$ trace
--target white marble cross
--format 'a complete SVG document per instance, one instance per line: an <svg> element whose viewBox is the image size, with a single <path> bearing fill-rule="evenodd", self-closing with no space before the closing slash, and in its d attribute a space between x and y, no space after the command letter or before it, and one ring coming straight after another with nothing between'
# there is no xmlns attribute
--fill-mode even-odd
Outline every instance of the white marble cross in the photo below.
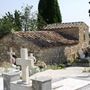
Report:
<svg viewBox="0 0 90 90"><path fill-rule="evenodd" d="M10 63L13 64L15 62L13 61L14 59L12 55L15 55L15 51L14 53L11 47L10 50L11 51L6 53L10 55Z"/></svg>
<svg viewBox="0 0 90 90"><path fill-rule="evenodd" d="M35 67L34 63L36 62L36 59L33 55L33 53L30 53L29 59L31 62L30 63L30 67L33 68Z"/></svg>
<svg viewBox="0 0 90 90"><path fill-rule="evenodd" d="M21 58L17 58L16 60L16 64L19 65L21 65L22 69L22 81L25 81L28 85L29 81L29 70L30 62L31 62L28 57L28 52L27 48L21 48Z"/></svg>

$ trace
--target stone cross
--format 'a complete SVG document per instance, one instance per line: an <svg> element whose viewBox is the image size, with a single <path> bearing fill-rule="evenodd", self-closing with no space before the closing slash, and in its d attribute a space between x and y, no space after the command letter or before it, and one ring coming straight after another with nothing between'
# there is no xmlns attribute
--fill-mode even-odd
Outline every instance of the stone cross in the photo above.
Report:
<svg viewBox="0 0 90 90"><path fill-rule="evenodd" d="M33 55L33 53L30 53L29 59L31 62L30 63L30 67L33 68L35 67L34 63L36 62L36 59Z"/></svg>
<svg viewBox="0 0 90 90"><path fill-rule="evenodd" d="M11 47L10 49L10 52L6 52L10 55L10 62L12 65L15 61L13 60L15 60L12 55L15 55L15 51L14 53Z"/></svg>
<svg viewBox="0 0 90 90"><path fill-rule="evenodd" d="M26 81L24 82L28 84L29 82L29 71L30 61L28 57L28 52L27 48L21 48L21 58L17 58L16 60L16 64L19 65L21 65L22 71L22 81Z"/></svg>

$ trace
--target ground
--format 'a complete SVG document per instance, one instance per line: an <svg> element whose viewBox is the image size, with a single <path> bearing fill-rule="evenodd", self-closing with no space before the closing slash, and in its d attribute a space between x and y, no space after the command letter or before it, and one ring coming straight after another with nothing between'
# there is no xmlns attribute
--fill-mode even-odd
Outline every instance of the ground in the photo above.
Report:
<svg viewBox="0 0 90 90"><path fill-rule="evenodd" d="M83 72L85 68L83 67L67 67L69 68L58 70L47 70L40 73L35 74L29 78L47 77L53 78L52 79L53 84L52 88L53 86L57 88L53 89L54 90L75 90L77 89L76 88L83 87L83 89L78 89L76 90L89 90L90 88L90 84L89 86L90 82L90 73L86 72ZM3 90L3 79L1 75L0 80L0 90ZM59 85L59 88L56 87ZM68 89L65 89L66 88Z"/></svg>

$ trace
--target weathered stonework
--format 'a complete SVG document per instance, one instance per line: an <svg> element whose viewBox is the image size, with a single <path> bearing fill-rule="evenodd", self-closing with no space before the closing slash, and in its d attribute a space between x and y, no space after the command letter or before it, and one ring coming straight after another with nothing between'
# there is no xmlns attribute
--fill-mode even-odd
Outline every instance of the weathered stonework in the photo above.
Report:
<svg viewBox="0 0 90 90"><path fill-rule="evenodd" d="M64 63L68 60L71 60L73 63L73 60L77 57L77 53L80 48L86 48L88 46L89 42L88 27L85 23L81 22L73 22L75 23L71 23L55 24L49 25L41 31L22 32L15 32L4 37L5 38L0 39L0 61L9 61L9 55L7 53L9 50L11 46L14 52L15 52L17 57L21 56L20 55L20 49L21 47L25 47L28 48L29 53L31 52L35 53L34 54L37 58L37 60L41 60L47 63L48 64L56 64Z"/></svg>
<svg viewBox="0 0 90 90"><path fill-rule="evenodd" d="M58 64L66 62L66 57L64 51L65 47L61 46L63 47L58 47L45 49L40 51L37 55L37 56L39 60L43 60L45 63L52 64Z"/></svg>

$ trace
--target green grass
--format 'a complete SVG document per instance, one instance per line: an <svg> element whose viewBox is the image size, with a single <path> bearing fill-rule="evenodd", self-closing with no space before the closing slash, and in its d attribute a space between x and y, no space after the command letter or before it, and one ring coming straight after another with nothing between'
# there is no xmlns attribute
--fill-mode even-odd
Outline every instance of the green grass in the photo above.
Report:
<svg viewBox="0 0 90 90"><path fill-rule="evenodd" d="M63 64L59 64L61 65L49 65L48 64L47 69L51 69L55 70L60 69L64 69L65 67L65 65Z"/></svg>

